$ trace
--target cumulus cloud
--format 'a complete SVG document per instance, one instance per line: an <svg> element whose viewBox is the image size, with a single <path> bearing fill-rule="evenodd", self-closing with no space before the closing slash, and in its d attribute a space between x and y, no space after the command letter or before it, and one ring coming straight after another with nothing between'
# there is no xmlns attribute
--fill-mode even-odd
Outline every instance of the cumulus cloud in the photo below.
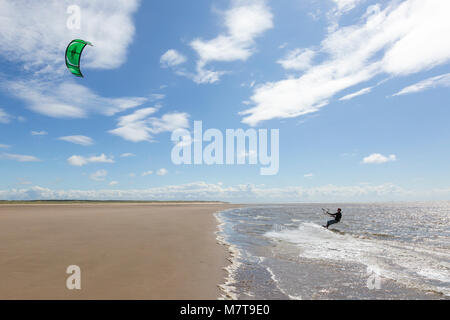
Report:
<svg viewBox="0 0 450 320"><path fill-rule="evenodd" d="M180 185L170 185L145 189L109 190L54 190L37 186L19 189L0 190L0 199L11 200L28 200L47 199L60 200L69 199L92 200L214 200L241 202L311 202L376 201L432 199L447 199L450 195L450 188L431 190L427 192L420 190L408 190L396 185L389 183L374 185L365 184L341 186L335 185L326 185L308 188L298 186L272 187L251 184L227 185L221 183L194 182Z"/></svg>
<svg viewBox="0 0 450 320"><path fill-rule="evenodd" d="M293 70L300 71L308 69L312 64L312 60L315 56L315 52L310 49L296 49L289 52L286 57L277 61L284 69L289 70Z"/></svg>
<svg viewBox="0 0 450 320"><path fill-rule="evenodd" d="M173 49L170 49L162 55L160 59L160 63L162 67L174 67L184 63L187 61L186 57L177 51Z"/></svg>
<svg viewBox="0 0 450 320"><path fill-rule="evenodd" d="M80 145L85 146L89 146L94 144L94 141L89 137L81 135L76 135L72 136L67 136L59 137L58 140L64 141Z"/></svg>
<svg viewBox="0 0 450 320"><path fill-rule="evenodd" d="M99 155L101 156L82 157L84 156L74 155L67 159L67 161L70 165L75 166L81 166L79 167L86 165L90 163L114 163L113 159L108 157L104 154Z"/></svg>
<svg viewBox="0 0 450 320"><path fill-rule="evenodd" d="M131 114L120 117L118 121L118 128L109 131L109 133L119 136L126 140L134 142L153 141L154 135L166 132L170 132L182 128L188 128L189 124L188 120L189 116L187 113L170 113L164 114L161 118L153 117L149 117L159 109L151 107L149 108L144 108L136 111Z"/></svg>
<svg viewBox="0 0 450 320"><path fill-rule="evenodd" d="M164 176L168 174L168 170L164 169L166 168L162 168L158 170L157 173L158 176Z"/></svg>
<svg viewBox="0 0 450 320"><path fill-rule="evenodd" d="M263 84L255 89L250 99L254 106L240 113L244 116L242 122L253 126L265 120L296 117L317 111L328 104L331 98L341 91L372 79L377 75L386 74L393 77L411 74L425 70L450 61L450 43L444 35L450 33L450 21L447 14L450 9L450 2L439 0L407 0L402 2L393 1L384 8L379 5L370 6L359 23L338 28L327 35L320 45L319 53L327 58L321 62L311 67L301 76Z"/></svg>
<svg viewBox="0 0 450 320"><path fill-rule="evenodd" d="M107 171L102 169L103 170L99 170L94 173L90 175L90 179L94 180L95 181L104 181L106 178L108 174L108 172Z"/></svg>
<svg viewBox="0 0 450 320"><path fill-rule="evenodd" d="M377 153L374 153L368 156L363 159L362 163L367 164L382 164L384 163L396 161L397 159L396 155L393 154L388 156L385 156L381 154Z"/></svg>
<svg viewBox="0 0 450 320"><path fill-rule="evenodd" d="M154 174L153 173L153 171L145 171L147 172L143 172L142 175L144 177L150 175Z"/></svg>
<svg viewBox="0 0 450 320"><path fill-rule="evenodd" d="M181 128L189 128L188 117L190 116L186 113L168 113L159 118L153 118L149 119L149 123L151 126L151 132L154 134L158 134L164 132L171 132Z"/></svg>
<svg viewBox="0 0 450 320"><path fill-rule="evenodd" d="M82 118L86 117L91 113L95 113L110 116L128 109L137 107L148 101L148 98L142 97L133 97L111 98L103 97L97 94L90 89L82 85L70 81L59 83L32 80L27 81L10 81L2 84L3 88L15 96L25 101L29 109L35 112L54 118Z"/></svg>
<svg viewBox="0 0 450 320"><path fill-rule="evenodd" d="M17 154L2 153L1 155L0 153L0 159L13 160L13 161L22 162L37 162L41 161L40 159L34 156Z"/></svg>
<svg viewBox="0 0 450 320"><path fill-rule="evenodd" d="M148 116L156 112L158 108L145 108L136 111L132 114L120 117L118 123L118 128L109 131L110 133L121 137L126 140L135 142L146 141L151 141L151 136L149 132L147 124L147 120Z"/></svg>
<svg viewBox="0 0 450 320"><path fill-rule="evenodd" d="M85 39L96 45L83 54L83 68L91 68L110 69L118 67L125 62L128 47L132 42L135 31L132 18L133 13L138 9L139 0L124 1L120 0L101 0L97 1L83 0L75 1L81 10L81 20L80 29L71 30L67 28L67 21L69 17L67 11L69 3L65 1L44 0L37 2L18 0L3 0L0 5L1 18L0 23L0 55L9 60L23 63L25 69L34 72L44 72L51 73L64 71L64 58L61 54L69 42L75 38Z"/></svg>
<svg viewBox="0 0 450 320"><path fill-rule="evenodd" d="M111 186L115 186L119 184L119 182L117 181L112 181L108 184Z"/></svg>
<svg viewBox="0 0 450 320"><path fill-rule="evenodd" d="M194 39L190 44L199 56L196 69L197 73L193 76L193 80L198 83L213 83L218 81L224 72L220 71L215 71L206 69L206 64L217 61L221 62L242 61L247 60L255 51L255 39L273 27L273 17L271 12L264 0L233 0L232 7L223 13L225 31L214 38L210 40Z"/></svg>
<svg viewBox="0 0 450 320"><path fill-rule="evenodd" d="M446 73L448 74L445 74L430 78L426 79L414 84L407 87L406 87L395 94L392 96L398 96L408 94L415 93L427 90L431 88L444 87L450 87L450 73Z"/></svg>

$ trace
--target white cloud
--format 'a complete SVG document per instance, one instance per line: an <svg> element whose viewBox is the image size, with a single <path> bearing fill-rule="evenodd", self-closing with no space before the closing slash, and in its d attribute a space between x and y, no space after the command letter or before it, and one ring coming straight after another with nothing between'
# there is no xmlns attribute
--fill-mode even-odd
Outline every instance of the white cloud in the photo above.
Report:
<svg viewBox="0 0 450 320"><path fill-rule="evenodd" d="M450 87L450 73L446 73L448 74L445 74L430 78L426 79L414 84L407 87L406 87L400 91L393 95L393 96L397 96L407 94L415 93L427 90L427 89L439 87Z"/></svg>
<svg viewBox="0 0 450 320"><path fill-rule="evenodd" d="M148 101L148 98L140 97L107 98L98 95L86 87L70 81L66 82L58 83L31 80L29 81L12 81L1 84L5 89L15 96L23 100L28 104L28 108L33 111L50 117L59 118L82 118L87 117L89 113L95 113L110 116L128 109L137 107Z"/></svg>
<svg viewBox="0 0 450 320"><path fill-rule="evenodd" d="M95 143L94 142L90 137L89 137L81 135L76 135L72 136L64 136L57 139L60 140L76 144L84 146L89 146Z"/></svg>
<svg viewBox="0 0 450 320"><path fill-rule="evenodd" d="M9 123L11 121L12 117L13 116L11 116L2 109L0 107L0 123L5 124Z"/></svg>
<svg viewBox="0 0 450 320"><path fill-rule="evenodd" d="M144 177L150 175L154 174L153 173L153 171L145 171L147 172L143 172L142 175Z"/></svg>
<svg viewBox="0 0 450 320"><path fill-rule="evenodd" d="M90 175L90 179L94 180L95 181L104 181L106 178L108 174L108 172L107 171L102 169L103 170L99 170L94 173Z"/></svg>
<svg viewBox="0 0 450 320"><path fill-rule="evenodd" d="M81 156L74 155L67 159L67 160L70 165L75 166L83 166L87 164L88 162L86 158Z"/></svg>
<svg viewBox="0 0 450 320"><path fill-rule="evenodd" d="M337 13L344 13L349 11L356 7L356 6L364 0L333 0L335 3L337 7Z"/></svg>
<svg viewBox="0 0 450 320"><path fill-rule="evenodd" d="M10 145L2 144L0 144L0 148L6 149L10 148Z"/></svg>
<svg viewBox="0 0 450 320"><path fill-rule="evenodd" d="M161 66L164 67L174 67L184 63L187 61L186 57L184 56L176 50L170 49L165 53L161 56L160 61Z"/></svg>
<svg viewBox="0 0 450 320"><path fill-rule="evenodd" d="M158 176L163 176L168 174L168 170L164 169L166 168L162 168L158 170L157 173Z"/></svg>
<svg viewBox="0 0 450 320"><path fill-rule="evenodd" d="M111 186L115 186L119 184L120 183L116 181L112 181L108 184Z"/></svg>
<svg viewBox="0 0 450 320"><path fill-rule="evenodd" d="M96 1L84 0L75 1L81 9L81 24L79 30L69 30L66 26L66 22L69 17L67 13L68 2L64 1L44 0L36 2L9 0L2 0L0 6L1 17L0 22L0 55L9 60L23 63L26 70L52 73L56 71L61 72L65 68L63 52L70 41L75 38L80 38L92 42L95 46L83 53L83 68L91 68L110 69L118 67L125 62L128 48L133 39L135 30L132 19L132 15L137 9L139 0L100 0Z"/></svg>
<svg viewBox="0 0 450 320"><path fill-rule="evenodd" d="M194 74L184 72L180 71L177 72L178 75L186 76L190 78L195 82L200 84L209 83L214 83L219 81L221 76L227 73L228 72L221 71L217 71L209 70L205 69L205 63L201 62L198 62L196 68L196 73Z"/></svg>
<svg viewBox="0 0 450 320"><path fill-rule="evenodd" d="M264 84L255 89L250 99L254 106L242 112L244 124L256 125L262 121L278 118L290 118L315 112L329 103L330 99L339 92L369 80L378 75L384 73L394 77L419 72L450 61L450 43L444 35L450 33L450 20L447 13L450 9L450 2L439 0L407 0L400 3L393 1L382 10L380 5L370 6L360 23L338 28L329 34L322 42L318 51L327 58L322 62L309 68L302 76Z"/></svg>
<svg viewBox="0 0 450 320"><path fill-rule="evenodd" d="M7 124L14 120L16 120L20 122L25 122L26 120L24 117L20 116L14 116L7 113L4 109L0 108L0 124Z"/></svg>
<svg viewBox="0 0 450 320"><path fill-rule="evenodd" d="M151 94L151 101L161 100L165 98L167 96L164 94L154 93L156 94Z"/></svg>
<svg viewBox="0 0 450 320"><path fill-rule="evenodd" d="M139 0L102 0L96 1L80 0L75 3L81 8L81 24L79 30L69 30L66 25L69 15L67 13L68 3L63 1L45 0L34 3L25 1L3 0L0 5L0 40L3 44L0 48L0 56L21 65L25 71L32 75L23 81L13 80L2 83L2 89L26 102L29 110L55 118L82 118L91 113L99 113L105 115L112 115L118 112L141 105L149 99L140 97L108 98L96 94L87 87L65 79L74 78L66 69L63 52L70 41L75 38L81 38L92 42L95 46L83 51L82 69L114 69L126 62L127 50L134 37L134 28L132 16L139 6Z"/></svg>
<svg viewBox="0 0 450 320"><path fill-rule="evenodd" d="M114 160L112 158L108 158L105 154L101 154L100 156L94 156L89 158L89 162L94 163L114 163Z"/></svg>
<svg viewBox="0 0 450 320"><path fill-rule="evenodd" d="M124 153L120 155L120 157L125 158L129 157L133 157L136 155L132 153Z"/></svg>
<svg viewBox="0 0 450 320"><path fill-rule="evenodd" d="M44 131L31 131L31 135L34 136L43 136L48 135L48 132Z"/></svg>
<svg viewBox="0 0 450 320"><path fill-rule="evenodd" d="M306 178L310 178L314 177L314 174L310 173L306 174L304 174L305 179Z"/></svg>
<svg viewBox="0 0 450 320"><path fill-rule="evenodd" d="M196 51L199 57L197 64L197 74L192 78L198 83L213 83L218 81L223 72L217 71L207 70L206 65L211 62L218 61L222 62L241 61L247 60L255 51L255 39L273 27L272 14L266 5L264 0L234 0L231 8L223 13L223 18L226 31L215 38L210 40L195 39L190 44L192 48Z"/></svg>
<svg viewBox="0 0 450 320"><path fill-rule="evenodd" d="M118 128L113 130L109 130L110 133L121 137L126 140L134 142L147 141L151 141L151 137L148 126L147 121L148 116L156 112L158 108L145 108L136 111L132 114L120 117L118 123Z"/></svg>
<svg viewBox="0 0 450 320"><path fill-rule="evenodd" d="M189 128L188 117L190 116L186 113L168 113L159 118L150 118L149 121L151 128L150 132L154 134L158 134L164 132L171 132L181 128Z"/></svg>
<svg viewBox="0 0 450 320"><path fill-rule="evenodd" d="M344 96L339 99L341 101L346 101L355 98L355 97L363 95L371 92L372 88L373 87L368 87L363 89L362 89L358 91Z"/></svg>
<svg viewBox="0 0 450 320"><path fill-rule="evenodd" d="M86 165L90 163L114 163L114 161L112 158L108 158L104 153L99 156L83 157L84 156L74 155L67 159L67 161L70 165L75 166L82 166Z"/></svg>
<svg viewBox="0 0 450 320"><path fill-rule="evenodd" d="M286 57L277 61L277 63L281 64L284 69L289 70L295 70L300 71L305 70L311 67L312 60L315 56L315 52L310 49L294 49L288 53Z"/></svg>
<svg viewBox="0 0 450 320"><path fill-rule="evenodd" d="M41 160L34 156L27 155L13 154L6 153L2 153L1 155L0 153L0 159L13 160L13 161L22 162L37 162L41 161Z"/></svg>
<svg viewBox="0 0 450 320"><path fill-rule="evenodd" d="M377 153L374 153L364 158L362 162L365 164L382 164L384 163L396 161L397 159L396 155L393 155L385 156L381 154Z"/></svg>
<svg viewBox="0 0 450 320"><path fill-rule="evenodd" d="M119 118L118 124L118 128L109 131L109 133L119 136L126 140L134 142L148 141L152 141L154 135L165 132L170 132L180 128L189 128L188 116L190 116L186 113L172 113L164 114L161 118L149 117L159 109L155 108L145 108L136 111L133 113Z"/></svg>
<svg viewBox="0 0 450 320"><path fill-rule="evenodd" d="M447 199L450 195L450 188L427 190L408 190L391 183L387 183L376 185L365 184L341 186L333 185L326 185L309 188L298 186L276 187L269 187L262 185L247 184L235 185L226 185L219 183L193 182L188 184L176 185L170 185L145 189L107 190L54 190L37 186L19 189L0 190L0 199L13 200L25 200L48 199L60 200L65 199L94 200L213 200L232 201L240 203L249 202L324 202L373 201L410 200Z"/></svg>

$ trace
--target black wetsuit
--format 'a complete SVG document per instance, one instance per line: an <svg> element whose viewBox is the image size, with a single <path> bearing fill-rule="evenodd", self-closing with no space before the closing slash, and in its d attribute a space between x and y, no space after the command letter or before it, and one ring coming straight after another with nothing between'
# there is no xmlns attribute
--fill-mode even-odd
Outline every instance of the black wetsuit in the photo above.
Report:
<svg viewBox="0 0 450 320"><path fill-rule="evenodd" d="M331 213L328 214L335 217L335 219L331 220L328 221L326 227L327 229L330 225L334 224L339 223L342 217L342 213L339 211L333 214L329 214Z"/></svg>

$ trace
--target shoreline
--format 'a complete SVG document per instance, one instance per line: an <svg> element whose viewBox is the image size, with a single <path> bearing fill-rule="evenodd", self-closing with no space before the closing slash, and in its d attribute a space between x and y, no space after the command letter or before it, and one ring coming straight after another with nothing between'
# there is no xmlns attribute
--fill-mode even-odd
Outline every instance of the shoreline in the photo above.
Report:
<svg viewBox="0 0 450 320"><path fill-rule="evenodd" d="M218 285L222 293L218 300L238 300L238 296L235 291L236 289L233 285L234 281L235 283L234 274L235 270L239 267L240 263L237 261L240 255L240 251L236 247L230 243L225 239L223 226L225 225L225 222L221 219L220 214L228 210L232 210L234 209L229 209L225 210L219 211L214 214L218 224L218 231L216 231L216 237L218 244L226 248L227 259L228 263L223 269L227 273L222 283Z"/></svg>
<svg viewBox="0 0 450 320"><path fill-rule="evenodd" d="M102 299L188 299L192 300L209 299L221 299L224 295L222 284L226 281L229 261L228 248L218 241L219 222L216 217L219 212L242 206L219 203L87 203L78 204L68 203L64 204L16 204L0 205L0 278L0 299L12 300L19 299L85 299L89 300ZM68 290L65 286L67 277L66 268L70 265L80 265L82 290Z"/></svg>
<svg viewBox="0 0 450 320"><path fill-rule="evenodd" d="M368 231L360 226L365 222L359 218L358 207L352 211L348 209L348 223L344 222L342 226L346 232L325 230L315 222L321 217L315 210L298 208L298 215L292 215L293 210L283 211L283 208L266 208L264 215L254 211L252 206L246 205L251 210L224 210L216 215L219 222L218 240L229 247L230 264L227 268L229 275L226 282L221 287L230 299L297 299L318 300L335 299L339 300L366 299L448 299L448 278L445 274L445 250L446 246L443 242L433 243L412 250L406 241L410 240L408 233L398 232L393 234L391 239L379 238L379 234L390 233L391 220L382 220L383 216L375 220L385 222L377 229ZM394 268L377 269L373 267L378 261ZM429 271L428 273L414 273L417 267ZM268 241L257 242L258 237L264 237ZM389 212L387 207L378 214ZM404 226L399 218L397 226ZM382 259L378 254L381 250L384 254ZM311 251L318 247L321 251ZM332 256L336 251L340 256ZM335 249L336 245L344 249ZM315 253L308 256L308 251ZM302 254L302 248L306 254Z"/></svg>

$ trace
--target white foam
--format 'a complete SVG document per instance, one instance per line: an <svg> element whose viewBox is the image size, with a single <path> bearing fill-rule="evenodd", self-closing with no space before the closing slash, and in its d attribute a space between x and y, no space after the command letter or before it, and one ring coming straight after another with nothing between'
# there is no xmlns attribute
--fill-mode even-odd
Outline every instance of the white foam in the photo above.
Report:
<svg viewBox="0 0 450 320"><path fill-rule="evenodd" d="M418 287L429 290L436 290L450 296L450 284L448 262L450 258L450 254L437 249L432 251L426 248L422 248L416 244L413 246L398 242L370 239L361 239L348 234L338 234L313 223L301 223L297 229L287 229L268 232L266 236L275 240L288 242L297 246L301 257L312 259L321 259L362 264L378 272L383 277L398 281L406 285ZM441 282L442 286L436 286L424 283L424 277L428 279Z"/></svg>
<svg viewBox="0 0 450 320"><path fill-rule="evenodd" d="M271 274L271 278L277 286L278 290L287 296L292 300L302 300L302 298L301 296L291 295L284 290L280 285L280 283L276 277L276 276L272 270L268 267L266 267L266 270Z"/></svg>
<svg viewBox="0 0 450 320"><path fill-rule="evenodd" d="M218 230L216 233L216 238L219 244L227 246L229 252L230 258L229 257L230 264L223 269L227 272L227 276L225 279L225 283L219 284L219 288L221 289L223 293L219 299L220 300L237 300L238 296L236 288L234 285L236 283L235 276L237 270L241 264L239 261L239 258L241 254L237 247L227 242L225 238L222 236L225 223L220 216L221 212L216 212L214 215L218 222Z"/></svg>
<svg viewBox="0 0 450 320"><path fill-rule="evenodd" d="M439 272L436 272L436 270L426 268L419 271L418 272L420 275L432 280L436 280L438 281L450 283L450 273L446 275Z"/></svg>
<svg viewBox="0 0 450 320"><path fill-rule="evenodd" d="M266 216L256 215L257 216L252 216L252 219L257 220L271 220L271 218Z"/></svg>

